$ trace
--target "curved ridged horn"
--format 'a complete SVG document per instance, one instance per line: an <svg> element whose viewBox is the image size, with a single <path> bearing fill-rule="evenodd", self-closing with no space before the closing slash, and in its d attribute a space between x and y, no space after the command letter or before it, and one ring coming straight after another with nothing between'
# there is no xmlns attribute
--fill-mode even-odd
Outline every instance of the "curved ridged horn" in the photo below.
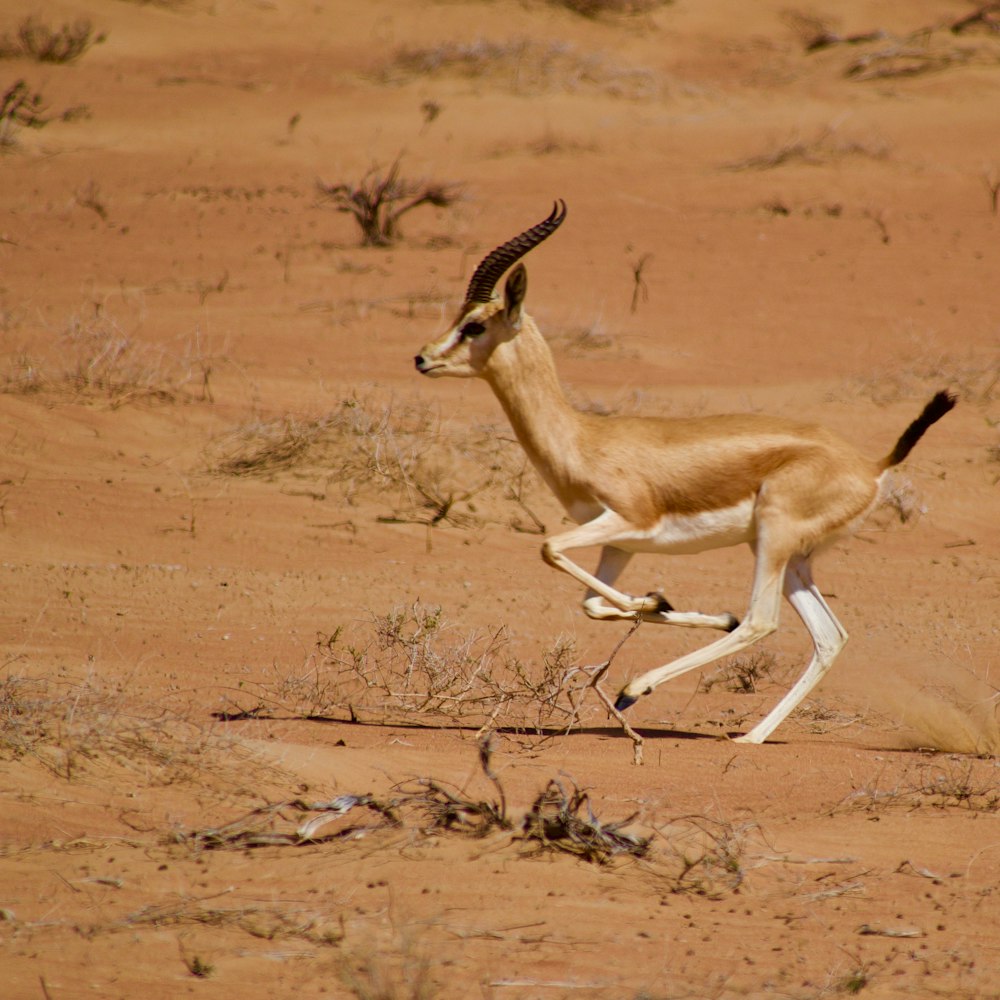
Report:
<svg viewBox="0 0 1000 1000"><path fill-rule="evenodd" d="M470 281L466 296L466 303L485 303L490 301L497 283L502 275L517 261L553 233L565 219L567 212L565 202L558 198L549 217L493 250L478 266Z"/></svg>

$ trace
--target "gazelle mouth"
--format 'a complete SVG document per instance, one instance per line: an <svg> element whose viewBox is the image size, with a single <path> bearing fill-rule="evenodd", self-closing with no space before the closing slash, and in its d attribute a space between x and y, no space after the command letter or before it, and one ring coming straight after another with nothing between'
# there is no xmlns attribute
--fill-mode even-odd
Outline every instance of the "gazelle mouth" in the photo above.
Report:
<svg viewBox="0 0 1000 1000"><path fill-rule="evenodd" d="M419 355L414 359L416 369L423 374L428 374L443 366L442 362L435 362L429 361Z"/></svg>

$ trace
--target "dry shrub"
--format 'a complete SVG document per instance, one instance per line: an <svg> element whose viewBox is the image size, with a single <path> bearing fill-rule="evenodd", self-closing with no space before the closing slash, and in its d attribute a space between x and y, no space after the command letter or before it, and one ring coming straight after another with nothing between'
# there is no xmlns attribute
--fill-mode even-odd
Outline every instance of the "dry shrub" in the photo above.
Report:
<svg viewBox="0 0 1000 1000"><path fill-rule="evenodd" d="M546 787L536 798L525 817L522 829L523 839L544 849L569 853L586 861L603 865L620 856L643 858L649 853L650 839L625 829L636 819L635 815L614 823L602 823L594 816L588 795L573 783L570 791L558 779L551 779Z"/></svg>
<svg viewBox="0 0 1000 1000"><path fill-rule="evenodd" d="M509 830L512 826L506 815L502 791L500 802L468 799L461 792L433 779L421 778L410 783L401 790L406 797L408 805L417 805L424 817L425 829L431 831L462 832L478 838L484 837L496 830Z"/></svg>
<svg viewBox="0 0 1000 1000"><path fill-rule="evenodd" d="M0 150L9 149L16 145L16 133L23 128L42 128L52 120L47 115L44 100L40 92L33 92L25 80L17 80L0 97Z"/></svg>
<svg viewBox="0 0 1000 1000"><path fill-rule="evenodd" d="M405 178L400 175L401 156L397 158L385 172L378 166L373 167L357 182L333 184L318 182L319 193L332 201L338 210L353 216L362 232L362 245L385 247L397 242L401 235L400 221L404 215L420 206L449 207L459 199L462 186L458 184Z"/></svg>
<svg viewBox="0 0 1000 1000"><path fill-rule="evenodd" d="M806 732L819 735L851 727L860 724L873 725L873 715L869 712L863 714L853 711L846 711L816 699L809 699L795 709L790 718L800 725ZM879 721L879 728L888 728L890 724L889 720Z"/></svg>
<svg viewBox="0 0 1000 1000"><path fill-rule="evenodd" d="M39 62L63 64L71 63L81 57L92 45L102 43L107 35L95 31L91 22L87 18L53 29L34 17L28 17L19 26L15 37L3 36L0 40L0 58L10 58L22 56L34 59Z"/></svg>
<svg viewBox="0 0 1000 1000"><path fill-rule="evenodd" d="M420 77L454 77L495 82L517 93L541 93L593 91L628 99L649 99L660 95L665 87L654 71L612 64L601 54L579 52L569 43L519 39L504 41L481 39L470 43L449 42L431 47L400 49L382 72L383 82L401 82Z"/></svg>
<svg viewBox="0 0 1000 1000"><path fill-rule="evenodd" d="M518 732L542 735L574 726L592 674L573 663L575 650L571 640L558 639L538 663L528 665L513 653L505 626L464 631L444 620L441 609L416 603L381 615L372 614L366 628L349 635L343 628L320 638L300 673L284 673L275 679L241 684L241 694L224 714L226 718L254 717L277 712L300 717L334 717L381 724L405 722L426 725L504 726Z"/></svg>
<svg viewBox="0 0 1000 1000"><path fill-rule="evenodd" d="M367 835L381 833L381 846L396 845L401 835L412 843L414 834L431 837L452 833L480 838L489 834L509 834L509 845L519 857L532 857L541 852L565 854L582 861L603 866L619 861L642 861L642 879L666 895L690 893L716 898L738 890L745 878L744 861L754 823L739 825L702 815L681 816L655 827L638 821L638 812L622 820L604 822L595 815L588 793L566 776L550 779L516 824L508 815L504 787L492 768L493 734L489 733L479 740L479 761L484 774L498 792L497 800L470 799L465 791L430 778L418 778L394 787L386 798L377 800L370 795L342 795L330 802L308 803L298 799L259 807L222 826L177 834L174 841L197 850L245 850L250 847L296 847L321 842L345 844ZM177 913L175 909L150 908L140 916L158 922L192 918L190 906ZM375 818L327 832L328 824L361 807Z"/></svg>
<svg viewBox="0 0 1000 1000"><path fill-rule="evenodd" d="M838 45L855 45L881 40L887 37L887 33L879 29L868 31L845 34L838 31L825 19L797 11L786 11L781 18L798 37L805 51L812 52Z"/></svg>
<svg viewBox="0 0 1000 1000"><path fill-rule="evenodd" d="M948 760L941 763L935 763L921 769L920 779L913 785L913 793L928 805L938 808L957 807L979 812L997 812L1000 808L1000 790L998 786L996 763L969 760Z"/></svg>
<svg viewBox="0 0 1000 1000"><path fill-rule="evenodd" d="M90 111L86 105L73 106L55 114L49 114L42 93L33 91L24 79L16 80L4 93L0 94L0 152L10 151L17 146L17 133L24 128L40 129L54 121L70 122L90 117Z"/></svg>

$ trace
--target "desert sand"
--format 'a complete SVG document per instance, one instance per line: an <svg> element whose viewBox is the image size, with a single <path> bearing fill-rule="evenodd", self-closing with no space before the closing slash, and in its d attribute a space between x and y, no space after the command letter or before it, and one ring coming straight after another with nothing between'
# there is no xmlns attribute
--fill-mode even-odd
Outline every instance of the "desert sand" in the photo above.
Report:
<svg viewBox="0 0 1000 1000"><path fill-rule="evenodd" d="M0 755L0 992L4 998L258 997L470 998L1000 997L1000 728L997 721L1000 506L1000 12L958 0L791 5L785 0L604 4L595 18L544 0L336 0L329 2L8 0L0 14L0 85L41 97L41 128L8 118L0 134L0 536L3 590ZM876 458L938 389L960 398L897 472L889 505L817 561L819 586L852 637L831 674L764 746L732 743L775 704L806 664L809 638L787 605L780 630L753 653L667 683L631 710L645 763L578 670L610 659L607 690L708 640L696 631L589 621L576 583L541 563L541 536L568 523L514 442L499 405L480 380L422 380L412 356L451 322L478 259L544 216L558 197L570 208L562 229L528 257L528 309L548 338L574 404L606 413L762 412L825 424ZM692 557L637 557L620 583L633 594L661 590L676 607L743 614L749 594L751 553L732 549ZM407 211L386 245L364 245L358 221L330 193L385 180L395 163L400 182L446 195ZM83 21L88 48L69 62L39 60L40 31Z"/></svg>

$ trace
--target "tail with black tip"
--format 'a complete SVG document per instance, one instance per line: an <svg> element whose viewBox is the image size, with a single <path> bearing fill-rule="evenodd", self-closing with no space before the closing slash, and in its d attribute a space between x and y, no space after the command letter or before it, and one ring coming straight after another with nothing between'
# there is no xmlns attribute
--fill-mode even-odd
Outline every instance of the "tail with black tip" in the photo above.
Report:
<svg viewBox="0 0 1000 1000"><path fill-rule="evenodd" d="M921 413L907 428L900 437L892 450L880 463L880 471L884 471L904 461L918 441L931 426L955 407L958 397L949 391L938 391Z"/></svg>

